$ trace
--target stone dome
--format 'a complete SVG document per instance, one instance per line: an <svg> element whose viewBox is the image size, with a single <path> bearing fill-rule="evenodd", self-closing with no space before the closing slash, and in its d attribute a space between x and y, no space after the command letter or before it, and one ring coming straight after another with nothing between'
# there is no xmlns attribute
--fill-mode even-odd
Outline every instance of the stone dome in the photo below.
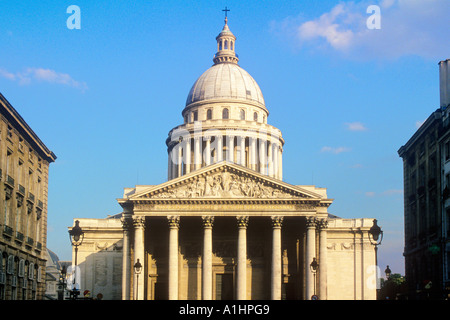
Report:
<svg viewBox="0 0 450 320"><path fill-rule="evenodd" d="M243 100L264 108L265 104L261 89L251 75L237 64L233 63L219 63L214 65L203 73L197 80L192 87L187 98L186 106L198 102L208 100Z"/></svg>

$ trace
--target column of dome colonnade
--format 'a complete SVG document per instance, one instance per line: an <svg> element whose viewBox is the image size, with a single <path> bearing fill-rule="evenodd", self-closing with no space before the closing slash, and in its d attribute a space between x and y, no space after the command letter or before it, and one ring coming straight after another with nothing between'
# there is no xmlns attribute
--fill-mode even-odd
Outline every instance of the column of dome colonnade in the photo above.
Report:
<svg viewBox="0 0 450 320"><path fill-rule="evenodd" d="M214 65L205 71L197 80L192 87L187 98L185 107L182 113L184 123L172 129L169 133L166 141L168 156L168 180L176 178L217 162L226 161L238 164L268 176L282 180L282 157L284 142L281 131L267 123L269 113L266 107L260 87L250 74L238 65L239 60L235 50L235 42L236 38L231 32L225 19L225 25L217 38L217 52L214 56Z"/></svg>

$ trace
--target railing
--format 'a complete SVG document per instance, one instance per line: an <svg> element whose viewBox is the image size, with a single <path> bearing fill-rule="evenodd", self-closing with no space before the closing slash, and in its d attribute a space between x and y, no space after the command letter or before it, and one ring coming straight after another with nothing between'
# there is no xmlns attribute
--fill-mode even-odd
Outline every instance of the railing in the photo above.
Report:
<svg viewBox="0 0 450 320"><path fill-rule="evenodd" d="M24 235L21 233L17 231L16 232L16 240L21 241L25 240L24 239Z"/></svg>
<svg viewBox="0 0 450 320"><path fill-rule="evenodd" d="M4 225L4 234L11 236L13 235L13 229L10 227L6 225Z"/></svg>
<svg viewBox="0 0 450 320"><path fill-rule="evenodd" d="M34 240L32 238L28 237L27 238L27 242L26 243L31 246L34 244Z"/></svg>
<svg viewBox="0 0 450 320"><path fill-rule="evenodd" d="M15 184L14 178L10 177L12 176L7 175L6 183L13 187L14 187L14 182Z"/></svg>

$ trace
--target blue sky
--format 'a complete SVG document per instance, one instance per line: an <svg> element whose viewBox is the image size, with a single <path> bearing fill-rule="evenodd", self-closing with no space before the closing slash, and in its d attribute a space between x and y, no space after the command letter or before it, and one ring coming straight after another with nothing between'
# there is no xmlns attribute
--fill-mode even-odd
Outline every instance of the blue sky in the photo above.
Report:
<svg viewBox="0 0 450 320"><path fill-rule="evenodd" d="M327 187L329 197L336 199L328 211L343 218L377 218L385 233L378 255L382 270L388 263L394 273L403 273L403 195L402 162L396 152L439 105L438 61L449 58L448 18L450 11L447 0L295 1L72 1L0 1L0 91L11 103L58 158L50 167L48 218L48 246L63 260L70 260L71 250L67 229L75 218L101 218L121 212L116 200L122 196L123 188L141 184L158 184L166 181L167 163L165 141L169 130L182 122L181 112L192 84L211 65L216 46L215 38L223 26L223 7L229 6L229 27L237 37L236 48L241 66L251 74L261 87L270 115L267 121L281 130L285 139L283 173L286 183ZM381 11L381 29L369 29L365 23L371 14L366 12L369 5L378 5ZM81 9L81 29L68 29L66 22L70 15L66 11L71 4Z"/></svg>

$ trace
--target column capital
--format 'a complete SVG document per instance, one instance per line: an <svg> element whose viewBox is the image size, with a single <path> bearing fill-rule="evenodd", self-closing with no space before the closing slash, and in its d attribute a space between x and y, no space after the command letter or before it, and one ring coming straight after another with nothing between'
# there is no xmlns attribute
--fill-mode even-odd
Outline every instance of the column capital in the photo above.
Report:
<svg viewBox="0 0 450 320"><path fill-rule="evenodd" d="M236 216L237 220L238 228L244 228L246 229L248 225L248 223L249 217L247 216Z"/></svg>
<svg viewBox="0 0 450 320"><path fill-rule="evenodd" d="M275 228L280 228L282 227L283 219L285 217L281 216L273 216L271 217L272 227Z"/></svg>
<svg viewBox="0 0 450 320"><path fill-rule="evenodd" d="M306 217L306 227L309 228L314 228L316 227L317 219L314 217Z"/></svg>
<svg viewBox="0 0 450 320"><path fill-rule="evenodd" d="M317 224L318 228L324 230L328 228L328 220L326 218L322 218L317 220Z"/></svg>
<svg viewBox="0 0 450 320"><path fill-rule="evenodd" d="M202 223L204 228L212 228L213 226L214 220L214 216L202 216Z"/></svg>
<svg viewBox="0 0 450 320"><path fill-rule="evenodd" d="M178 229L179 227L180 220L180 216L168 216L167 219L168 219L169 227L171 228Z"/></svg>
<svg viewBox="0 0 450 320"><path fill-rule="evenodd" d="M122 224L122 228L126 231L130 229L133 225L133 221L132 218L128 217L121 217L120 220Z"/></svg>
<svg viewBox="0 0 450 320"><path fill-rule="evenodd" d="M139 216L136 216L132 217L132 223L135 229L136 228L145 228L145 217Z"/></svg>

